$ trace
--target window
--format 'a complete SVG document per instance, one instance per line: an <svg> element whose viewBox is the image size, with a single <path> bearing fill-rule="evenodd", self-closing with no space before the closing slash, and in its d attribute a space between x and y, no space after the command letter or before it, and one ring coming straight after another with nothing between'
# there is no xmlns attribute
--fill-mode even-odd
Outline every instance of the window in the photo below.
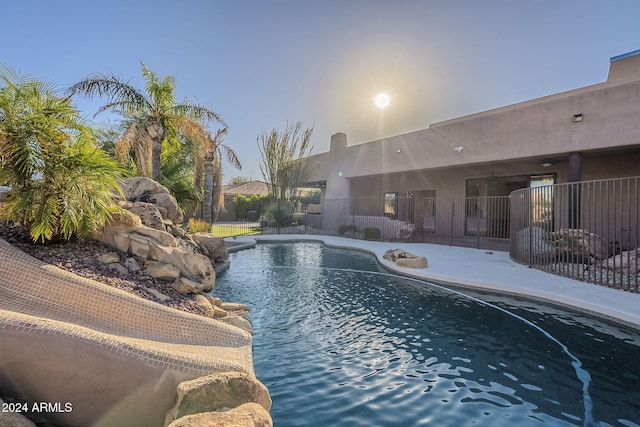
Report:
<svg viewBox="0 0 640 427"><path fill-rule="evenodd" d="M384 216L385 216L391 219L397 219L398 207L398 197L397 199L398 193L396 192L388 192L384 194Z"/></svg>

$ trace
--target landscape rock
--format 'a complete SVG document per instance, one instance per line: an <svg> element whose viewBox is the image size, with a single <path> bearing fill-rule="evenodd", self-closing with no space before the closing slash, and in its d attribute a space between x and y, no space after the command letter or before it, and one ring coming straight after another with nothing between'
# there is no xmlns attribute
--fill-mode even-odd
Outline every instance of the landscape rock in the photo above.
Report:
<svg viewBox="0 0 640 427"><path fill-rule="evenodd" d="M202 283L196 282L183 277L180 277L173 282L172 285L173 288L180 293L185 294L189 294L191 293L196 294L209 291L212 289L207 289Z"/></svg>
<svg viewBox="0 0 640 427"><path fill-rule="evenodd" d="M612 270L623 271L621 272L631 274L633 275L638 274L640 265L640 261L639 257L640 253L640 248L636 248L636 249L628 251L624 251L621 253L612 257L608 258L604 263L605 268Z"/></svg>
<svg viewBox="0 0 640 427"><path fill-rule="evenodd" d="M212 306L214 311L213 316L216 317L225 317L229 315L229 312L217 306L214 305Z"/></svg>
<svg viewBox="0 0 640 427"><path fill-rule="evenodd" d="M206 295L207 298L212 305L219 307L223 304L222 300L220 298L211 296L212 295Z"/></svg>
<svg viewBox="0 0 640 427"><path fill-rule="evenodd" d="M424 268L428 267L428 262L425 256L418 256L405 251L401 249L389 249L383 255L383 259L396 263L399 267L412 268Z"/></svg>
<svg viewBox="0 0 640 427"><path fill-rule="evenodd" d="M173 426L172 422L188 415L228 410L230 408L236 408L247 403L255 403L268 412L272 404L267 388L253 376L245 373L235 372L224 372L209 375L180 383L177 388L177 398L175 406L167 412L165 423Z"/></svg>
<svg viewBox="0 0 640 427"><path fill-rule="evenodd" d="M579 262L588 263L591 258L598 260L603 260L608 258L609 245L598 235L582 229L562 229L558 231L550 233L550 244L555 247L557 256L562 260L573 262Z"/></svg>
<svg viewBox="0 0 640 427"><path fill-rule="evenodd" d="M400 267L411 268L428 268L428 260L423 256L414 256L412 257L402 257L396 260L396 264Z"/></svg>
<svg viewBox="0 0 640 427"><path fill-rule="evenodd" d="M179 246L174 236L169 233L165 231L155 229L148 227L137 227L134 231L136 233L153 239L159 243L164 246L174 247Z"/></svg>
<svg viewBox="0 0 640 427"><path fill-rule="evenodd" d="M140 265L136 259L132 257L128 257L123 263L123 264L130 272L135 273L141 271Z"/></svg>
<svg viewBox="0 0 640 427"><path fill-rule="evenodd" d="M154 229L165 231L166 229L161 212L154 204L145 202L134 202L128 210L132 213L140 217L142 224L143 224Z"/></svg>
<svg viewBox="0 0 640 427"><path fill-rule="evenodd" d="M207 292L212 289L215 283L215 271L210 259L206 256L197 252L197 248L187 243L178 246L176 239L171 234L142 225L138 226L129 226L119 223L112 223L92 233L92 238L107 244L122 251L146 260L151 260L176 266L180 271L181 276L203 284L203 289Z"/></svg>
<svg viewBox="0 0 640 427"><path fill-rule="evenodd" d="M118 275L123 276L125 276L129 274L129 272L127 268L122 265L118 263L111 263L107 265L111 270L115 271Z"/></svg>
<svg viewBox="0 0 640 427"><path fill-rule="evenodd" d="M180 277L181 273L180 269L174 265L151 260L146 263L145 273L152 277L156 278L161 280L172 281Z"/></svg>
<svg viewBox="0 0 640 427"><path fill-rule="evenodd" d="M215 236L209 233L198 232L191 235L191 238L198 244L206 248L210 258L213 259L214 263L221 263L229 258L229 253L223 238Z"/></svg>
<svg viewBox="0 0 640 427"><path fill-rule="evenodd" d="M101 255L96 258L97 260L98 261L104 264L108 264L117 263L121 260L118 254L114 252L110 252Z"/></svg>
<svg viewBox="0 0 640 427"><path fill-rule="evenodd" d="M247 304L237 303L227 302L223 302L221 301L219 305L222 309L224 309L228 311L245 311L250 312L250 308Z"/></svg>
<svg viewBox="0 0 640 427"><path fill-rule="evenodd" d="M208 412L185 416L171 423L168 427L227 427L231 426L236 427L273 427L273 422L269 412L260 405L255 403L247 403L228 411L220 412Z"/></svg>
<svg viewBox="0 0 640 427"><path fill-rule="evenodd" d="M228 316L220 318L221 321L230 325L237 327L246 331L253 335L253 327L250 321L240 316L234 315L228 315Z"/></svg>
<svg viewBox="0 0 640 427"><path fill-rule="evenodd" d="M203 315L210 318L214 317L216 310L204 295L200 294L196 294L193 298L195 304L199 311L201 311Z"/></svg>
<svg viewBox="0 0 640 427"><path fill-rule="evenodd" d="M120 185L127 201L134 203L138 202L153 203L161 211L166 211L166 214L161 217L171 220L175 224L181 224L184 220L182 211L177 202L167 189L157 182L149 178L143 177L135 177L133 178L127 178L120 181Z"/></svg>
<svg viewBox="0 0 640 427"><path fill-rule="evenodd" d="M161 302L165 302L171 300L172 298L164 294L156 289L148 287L141 287L150 294L157 300Z"/></svg>

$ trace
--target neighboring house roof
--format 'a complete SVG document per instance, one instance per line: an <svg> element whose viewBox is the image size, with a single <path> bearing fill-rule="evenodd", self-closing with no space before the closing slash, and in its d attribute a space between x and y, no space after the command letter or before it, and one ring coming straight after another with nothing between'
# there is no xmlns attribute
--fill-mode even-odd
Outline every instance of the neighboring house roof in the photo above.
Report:
<svg viewBox="0 0 640 427"><path fill-rule="evenodd" d="M233 185L223 185L223 192L225 196L234 196L238 195L253 196L253 195L264 196L269 194L269 184L265 182L259 181L249 181L244 183Z"/></svg>

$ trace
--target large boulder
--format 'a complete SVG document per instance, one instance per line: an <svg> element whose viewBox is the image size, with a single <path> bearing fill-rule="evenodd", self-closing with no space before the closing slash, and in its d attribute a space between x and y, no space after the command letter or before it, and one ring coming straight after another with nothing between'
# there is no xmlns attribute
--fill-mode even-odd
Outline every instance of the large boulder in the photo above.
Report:
<svg viewBox="0 0 640 427"><path fill-rule="evenodd" d="M383 256L383 259L393 262L400 267L411 268L424 268L428 267L428 262L425 256L418 256L405 251L401 249L388 249Z"/></svg>
<svg viewBox="0 0 640 427"><path fill-rule="evenodd" d="M142 224L143 224L154 229L165 231L166 229L162 215L157 206L151 203L143 202L139 202L129 203L128 211L140 217Z"/></svg>
<svg viewBox="0 0 640 427"><path fill-rule="evenodd" d="M621 253L612 257L608 258L604 263L605 268L612 270L622 271L623 273L627 273L633 275L637 274L639 270L637 269L640 265L640 260L638 259L640 256L640 248L636 248L636 249L628 251L624 251Z"/></svg>
<svg viewBox="0 0 640 427"><path fill-rule="evenodd" d="M180 383L177 388L177 400L175 406L167 412L165 423L174 426L173 421L188 415L218 411L225 411L231 408L236 408L247 403L256 403L266 411L270 410L272 402L266 387L253 376L238 372L223 372L209 375ZM234 424L220 424L224 425L236 425ZM196 424L200 425L211 425L209 424Z"/></svg>
<svg viewBox="0 0 640 427"><path fill-rule="evenodd" d="M599 236L586 230L580 229L562 229L558 231L550 233L550 244L555 247L558 257L562 260L572 262L581 262L588 263L591 259L600 260L604 260L608 258L609 254L609 246L607 242Z"/></svg>
<svg viewBox="0 0 640 427"><path fill-rule="evenodd" d="M152 203L158 207L161 211L165 211L167 215L162 215L165 219L169 219L176 224L181 224L184 220L183 213L176 200L169 192L166 188L157 182L149 178L143 177L135 177L133 178L127 178L120 181L120 185L127 201L134 203L139 202Z"/></svg>
<svg viewBox="0 0 640 427"><path fill-rule="evenodd" d="M156 261L150 260L146 264L145 273L152 277L162 280L168 281L172 281L180 277L181 273L180 269L176 266L172 264L167 264Z"/></svg>
<svg viewBox="0 0 640 427"><path fill-rule="evenodd" d="M204 253L208 255L215 263L221 263L225 261L229 258L229 253L223 238L215 236L209 233L198 232L191 235L191 238L202 248Z"/></svg>
<svg viewBox="0 0 640 427"><path fill-rule="evenodd" d="M208 412L185 416L169 424L168 427L227 427L231 426L238 427L273 427L273 422L269 412L260 405L255 403L247 403L231 410L220 412Z"/></svg>

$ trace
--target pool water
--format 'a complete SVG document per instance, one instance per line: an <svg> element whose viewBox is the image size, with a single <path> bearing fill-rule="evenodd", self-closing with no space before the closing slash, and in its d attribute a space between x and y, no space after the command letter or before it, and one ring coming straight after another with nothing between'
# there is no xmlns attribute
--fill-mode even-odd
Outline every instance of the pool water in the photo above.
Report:
<svg viewBox="0 0 640 427"><path fill-rule="evenodd" d="M640 426L640 333L584 314L525 300L454 290L390 274L369 254L306 242L266 244L231 254L231 269L219 275L213 294L227 301L246 303L252 307L254 360L257 377L268 387L273 401L271 414L277 426Z"/></svg>

